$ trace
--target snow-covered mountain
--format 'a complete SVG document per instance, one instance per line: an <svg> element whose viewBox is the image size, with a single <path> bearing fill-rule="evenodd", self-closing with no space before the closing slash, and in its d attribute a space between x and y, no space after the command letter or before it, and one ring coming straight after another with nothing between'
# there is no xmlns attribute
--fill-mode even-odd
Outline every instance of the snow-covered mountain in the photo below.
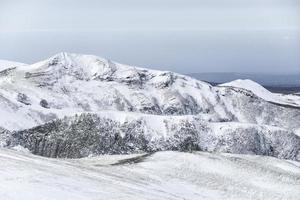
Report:
<svg viewBox="0 0 300 200"><path fill-rule="evenodd" d="M252 92L259 97L267 101L268 101L280 104L287 105L295 106L300 108L300 96L295 95L291 94L285 95L287 94L279 94L273 93L264 88L264 87L253 81L248 79L244 80L239 79L234 81L222 84L219 85L222 86L226 86L231 87L242 88L248 90Z"/></svg>
<svg viewBox="0 0 300 200"><path fill-rule="evenodd" d="M16 62L5 60L0 60L0 71L2 71L8 68L11 68L20 66L24 66L27 64Z"/></svg>
<svg viewBox="0 0 300 200"><path fill-rule="evenodd" d="M300 160L299 142L300 138L295 133L300 127L300 109L295 106L289 106L264 99L253 91L248 90L243 87L213 86L186 76L171 72L152 70L124 65L95 56L60 53L46 60L31 65L8 68L0 73L0 127L9 130L1 132L2 146L9 146L15 144L23 145L36 154L54 157L80 157L92 154L111 153L126 153L163 150L200 150L267 155Z"/></svg>

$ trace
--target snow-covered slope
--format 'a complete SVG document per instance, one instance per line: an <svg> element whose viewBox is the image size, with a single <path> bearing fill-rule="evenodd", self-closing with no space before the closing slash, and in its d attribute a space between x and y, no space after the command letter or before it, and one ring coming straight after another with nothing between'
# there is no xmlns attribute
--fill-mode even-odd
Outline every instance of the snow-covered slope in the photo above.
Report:
<svg viewBox="0 0 300 200"><path fill-rule="evenodd" d="M109 143L95 149L99 141L94 139L104 136L98 132L105 134L111 141L125 142L120 147L126 146L124 153L132 152L136 149L149 150L172 149L183 150L196 149L239 153L253 153L265 155L271 155L283 158L298 159L298 137L293 133L300 128L300 109L295 107L276 104L266 101L251 91L234 87L214 87L208 84L189 77L171 72L152 70L124 65L95 56L61 53L46 60L30 65L11 68L0 74L0 127L13 131L12 138L35 153L48 150L40 155L50 156L75 157L85 156L91 153L123 153L119 150L110 152L105 149L111 147ZM81 143L86 138L83 130L92 130L90 143L82 143L87 146L79 150L71 144ZM81 113L93 113L96 117L84 117L83 123L74 115L86 116ZM289 144L286 150L279 145L275 147L272 143ZM141 144L143 148L130 146L130 142L137 145ZM212 128L214 122L224 128ZM150 138L158 138L153 147ZM139 140L150 141L146 146ZM244 138L246 142L239 141L235 138ZM73 137L72 133L77 132L79 137ZM117 134L110 134L113 129ZM113 135L118 138L112 141ZM224 136L222 130L227 130ZM284 135L278 140L280 134ZM116 129L111 125L116 124ZM295 138L292 143L290 138ZM7 139L7 135L1 135ZM71 156L67 154L71 150ZM126 138L126 134L131 137ZM62 142L72 142L67 144Z"/></svg>
<svg viewBox="0 0 300 200"><path fill-rule="evenodd" d="M259 199L263 200L272 199L284 199L295 200L300 198L300 163L268 157L227 154L195 153L161 152L150 155L145 155L101 156L92 158L65 160L43 158L26 153L0 149L0 193L1 199L10 200L36 200L45 199L50 200L71 199L75 200L98 199L138 199L173 200L186 199L193 200L238 199Z"/></svg>
<svg viewBox="0 0 300 200"><path fill-rule="evenodd" d="M55 56L45 61L28 66L23 67L19 67L10 71L7 75L0 77L0 114L7 117L1 119L0 126L9 129L16 129L29 128L35 125L44 123L52 119L83 112L94 112L106 110L113 110L135 112L164 115L175 115L194 114L208 111L215 108L210 104L217 104L215 92L211 86L205 83L199 82L191 78L169 72L165 72L149 70L123 65L93 56L78 55L62 53ZM219 109L223 113L221 105L215 105L216 109Z"/></svg>
<svg viewBox="0 0 300 200"><path fill-rule="evenodd" d="M2 71L9 68L13 68L15 67L27 65L23 63L9 61L5 60L0 60L0 71Z"/></svg>
<svg viewBox="0 0 300 200"><path fill-rule="evenodd" d="M259 97L267 101L268 101L280 104L287 105L296 106L300 108L300 97L296 95L291 94L289 95L279 94L273 93L269 91L262 86L255 82L251 80L247 79L243 80L239 79L234 81L218 85L223 86L240 88L248 90L252 92Z"/></svg>
<svg viewBox="0 0 300 200"><path fill-rule="evenodd" d="M0 199L195 199L299 199L300 183L300 168L298 162L276 159L300 160L300 108L283 97L269 92L258 85L250 81L214 87L209 84L176 73L152 70L124 65L95 56L61 53L43 61L30 65L4 67L0 74ZM244 154L252 154L252 156L227 154L166 152L166 150L220 152ZM35 156L28 152L46 157L63 158L86 158L80 159L52 159ZM131 154L129 155L106 155L90 158L102 154ZM14 148L22 153L7 149ZM135 153L150 153L140 155Z"/></svg>
<svg viewBox="0 0 300 200"><path fill-rule="evenodd" d="M7 129L14 130L28 128L47 122L53 119L61 118L67 115L71 116L77 113L110 110L160 115L199 115L206 116L207 120L214 121L235 121L274 125L281 127L290 128L300 127L300 117L295 117L300 111L270 104L245 91L216 87L189 77L170 72L157 71L123 65L101 58L94 56L61 53L47 60L32 65L19 67L10 70L0 76L0 126Z"/></svg>

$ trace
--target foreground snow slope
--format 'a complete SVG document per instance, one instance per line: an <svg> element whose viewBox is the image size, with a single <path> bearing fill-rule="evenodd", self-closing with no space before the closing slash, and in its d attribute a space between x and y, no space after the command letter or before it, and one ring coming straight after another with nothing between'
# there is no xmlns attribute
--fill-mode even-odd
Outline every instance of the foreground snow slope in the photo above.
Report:
<svg viewBox="0 0 300 200"><path fill-rule="evenodd" d="M108 199L151 199L160 200L193 199L197 200L208 199L285 199L294 200L299 199L300 193L300 163L268 157L222 154L214 154L199 152L195 153L161 152L150 155L101 156L92 158L69 160L49 159L11 150L0 149L0 193L1 199L10 200L38 200L42 199L49 200L71 199L76 200L82 200L91 199L95 200Z"/></svg>
<svg viewBox="0 0 300 200"><path fill-rule="evenodd" d="M251 80L247 79L243 80L239 79L234 81L218 85L220 86L235 87L244 89L248 90L252 92L259 97L267 101L273 102L275 103L287 105L296 106L300 108L300 97L296 95L290 94L289 95L279 94L273 93L269 91L262 86L255 82Z"/></svg>

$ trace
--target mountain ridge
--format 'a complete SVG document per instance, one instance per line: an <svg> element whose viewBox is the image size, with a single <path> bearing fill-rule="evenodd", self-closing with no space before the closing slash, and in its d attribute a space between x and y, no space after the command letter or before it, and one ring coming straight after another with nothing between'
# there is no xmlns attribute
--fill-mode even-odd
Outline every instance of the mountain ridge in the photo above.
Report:
<svg viewBox="0 0 300 200"><path fill-rule="evenodd" d="M153 70L125 65L95 56L60 53L40 62L31 65L12 68L0 77L0 112L1 116L0 127L9 130L0 135L5 142L3 146L21 145L40 155L54 157L84 157L90 154L125 153L148 152L162 150L178 150L182 151L199 150L222 152L247 153L265 155L271 155L276 157L299 160L299 137L294 133L300 128L300 110L292 107L287 107L269 102L259 96L252 91L236 87L213 86L207 83L182 75L173 72ZM83 130L95 130L86 136ZM102 139L108 144L101 144Z"/></svg>

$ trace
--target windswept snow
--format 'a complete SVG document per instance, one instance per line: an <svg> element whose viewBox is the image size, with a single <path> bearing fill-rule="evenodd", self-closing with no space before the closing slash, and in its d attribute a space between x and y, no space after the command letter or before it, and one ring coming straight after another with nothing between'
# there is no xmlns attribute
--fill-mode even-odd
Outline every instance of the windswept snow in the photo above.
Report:
<svg viewBox="0 0 300 200"><path fill-rule="evenodd" d="M177 200L182 199L208 200L227 199L259 199L263 200L272 199L281 199L298 200L300 195L300 163L268 157L227 154L215 154L199 152L191 153L169 152L161 152L150 155L144 155L102 156L90 158L67 160L50 159L31 155L27 153L0 149L0 193L1 199L10 200L38 200L42 199L53 200L67 199L80 200L92 199L96 200L117 199Z"/></svg>
<svg viewBox="0 0 300 200"><path fill-rule="evenodd" d="M22 63L9 61L5 60L0 60L0 71L2 71L9 68L21 66L25 66L27 64Z"/></svg>
<svg viewBox="0 0 300 200"><path fill-rule="evenodd" d="M276 94L275 92L275 95L277 95L284 100L284 103L294 106L296 106L300 107L300 95L298 94L299 95L295 94Z"/></svg>
<svg viewBox="0 0 300 200"><path fill-rule="evenodd" d="M240 88L245 89L250 91L259 97L267 101L286 105L296 106L300 108L300 97L296 95L291 94L287 95L283 94L279 94L273 93L269 91L262 86L255 82L251 80L247 79L243 80L239 79L234 81L218 85L223 86Z"/></svg>

